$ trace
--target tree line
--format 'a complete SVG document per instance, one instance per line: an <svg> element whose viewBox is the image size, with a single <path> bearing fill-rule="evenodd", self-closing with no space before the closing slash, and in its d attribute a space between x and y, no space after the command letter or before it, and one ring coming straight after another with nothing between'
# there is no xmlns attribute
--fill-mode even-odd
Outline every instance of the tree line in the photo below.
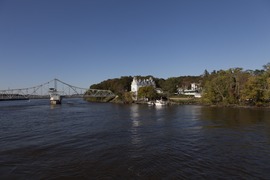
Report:
<svg viewBox="0 0 270 180"><path fill-rule="evenodd" d="M226 104L249 105L258 105L256 106L268 105L270 100L270 62L269 64L264 65L262 70L243 70L243 68L232 68L225 70L213 71L210 75L206 70L203 76L202 89L203 87L202 102L210 104L221 104L228 105Z"/></svg>
<svg viewBox="0 0 270 180"><path fill-rule="evenodd" d="M232 68L225 70L215 70L209 73L206 69L203 74L199 76L189 76L171 77L166 79L153 77L153 76L136 76L140 79L147 79L152 77L156 84L156 87L162 89L164 93L162 96L170 97L176 93L178 88L189 89L191 83L198 83L202 88L202 95L201 102L207 104L214 104L229 105L233 104L240 105L254 105L261 106L270 104L270 63L263 66L263 69L249 70L243 70L243 68ZM110 90L118 96L121 101L128 102L132 102L131 85L133 78L132 76L123 76L119 78L109 79L97 84L91 85L90 89L103 89ZM139 91L139 95L152 99L159 97L154 92L152 88L144 88Z"/></svg>
<svg viewBox="0 0 270 180"><path fill-rule="evenodd" d="M154 77L150 75L146 76L135 76L139 79L143 80L152 77L156 84L156 87L161 89L168 94L173 94L177 92L177 88L180 87L186 87L190 86L191 83L195 82L199 82L202 80L202 76L189 76L171 77L167 79L159 78ZM110 79L103 81L100 83L91 85L89 89L101 89L110 90L114 93L119 95L120 94L124 92L131 91L131 85L133 78L132 76L123 76L119 78Z"/></svg>

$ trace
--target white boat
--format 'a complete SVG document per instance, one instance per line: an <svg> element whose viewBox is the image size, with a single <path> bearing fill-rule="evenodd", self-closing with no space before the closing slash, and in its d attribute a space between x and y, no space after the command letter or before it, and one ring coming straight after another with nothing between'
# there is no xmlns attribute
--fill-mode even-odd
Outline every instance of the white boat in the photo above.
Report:
<svg viewBox="0 0 270 180"><path fill-rule="evenodd" d="M61 104L62 98L62 97L59 93L55 88L50 88L49 92L50 96L50 103L53 104Z"/></svg>
<svg viewBox="0 0 270 180"><path fill-rule="evenodd" d="M162 100L156 100L155 103L156 106L160 106L167 105L167 102Z"/></svg>
<svg viewBox="0 0 270 180"><path fill-rule="evenodd" d="M156 105L155 104L155 102L151 101L149 101L146 103L150 106Z"/></svg>

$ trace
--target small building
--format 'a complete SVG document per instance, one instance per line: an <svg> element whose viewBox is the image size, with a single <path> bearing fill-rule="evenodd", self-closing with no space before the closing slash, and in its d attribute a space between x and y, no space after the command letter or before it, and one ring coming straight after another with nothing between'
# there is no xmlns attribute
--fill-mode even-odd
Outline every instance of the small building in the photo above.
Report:
<svg viewBox="0 0 270 180"><path fill-rule="evenodd" d="M190 89L186 89L178 88L177 93L178 94L180 94L190 96L194 96L196 98L201 98L201 92L200 94L201 90L201 87L196 83L191 83Z"/></svg>

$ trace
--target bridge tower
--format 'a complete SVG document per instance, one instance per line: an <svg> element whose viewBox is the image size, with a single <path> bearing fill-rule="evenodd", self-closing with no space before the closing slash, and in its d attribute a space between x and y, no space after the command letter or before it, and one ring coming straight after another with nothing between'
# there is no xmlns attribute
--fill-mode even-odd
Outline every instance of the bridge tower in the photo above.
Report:
<svg viewBox="0 0 270 180"><path fill-rule="evenodd" d="M57 92L57 79L55 77L54 82L54 87Z"/></svg>

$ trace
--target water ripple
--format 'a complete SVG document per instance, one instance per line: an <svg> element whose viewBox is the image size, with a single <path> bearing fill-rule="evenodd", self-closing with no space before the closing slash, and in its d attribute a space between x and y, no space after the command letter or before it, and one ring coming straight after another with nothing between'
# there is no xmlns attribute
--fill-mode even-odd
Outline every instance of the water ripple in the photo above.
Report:
<svg viewBox="0 0 270 180"><path fill-rule="evenodd" d="M240 111L233 109L218 109L209 107L191 106L170 106L158 109L142 105L127 105L92 103L88 103L75 99L66 104L52 107L44 101L29 102L31 104L19 105L8 103L7 105L1 104L0 113L0 179L7 179L267 179L270 175L269 170L270 152L269 111L257 111L253 114L251 108Z"/></svg>

